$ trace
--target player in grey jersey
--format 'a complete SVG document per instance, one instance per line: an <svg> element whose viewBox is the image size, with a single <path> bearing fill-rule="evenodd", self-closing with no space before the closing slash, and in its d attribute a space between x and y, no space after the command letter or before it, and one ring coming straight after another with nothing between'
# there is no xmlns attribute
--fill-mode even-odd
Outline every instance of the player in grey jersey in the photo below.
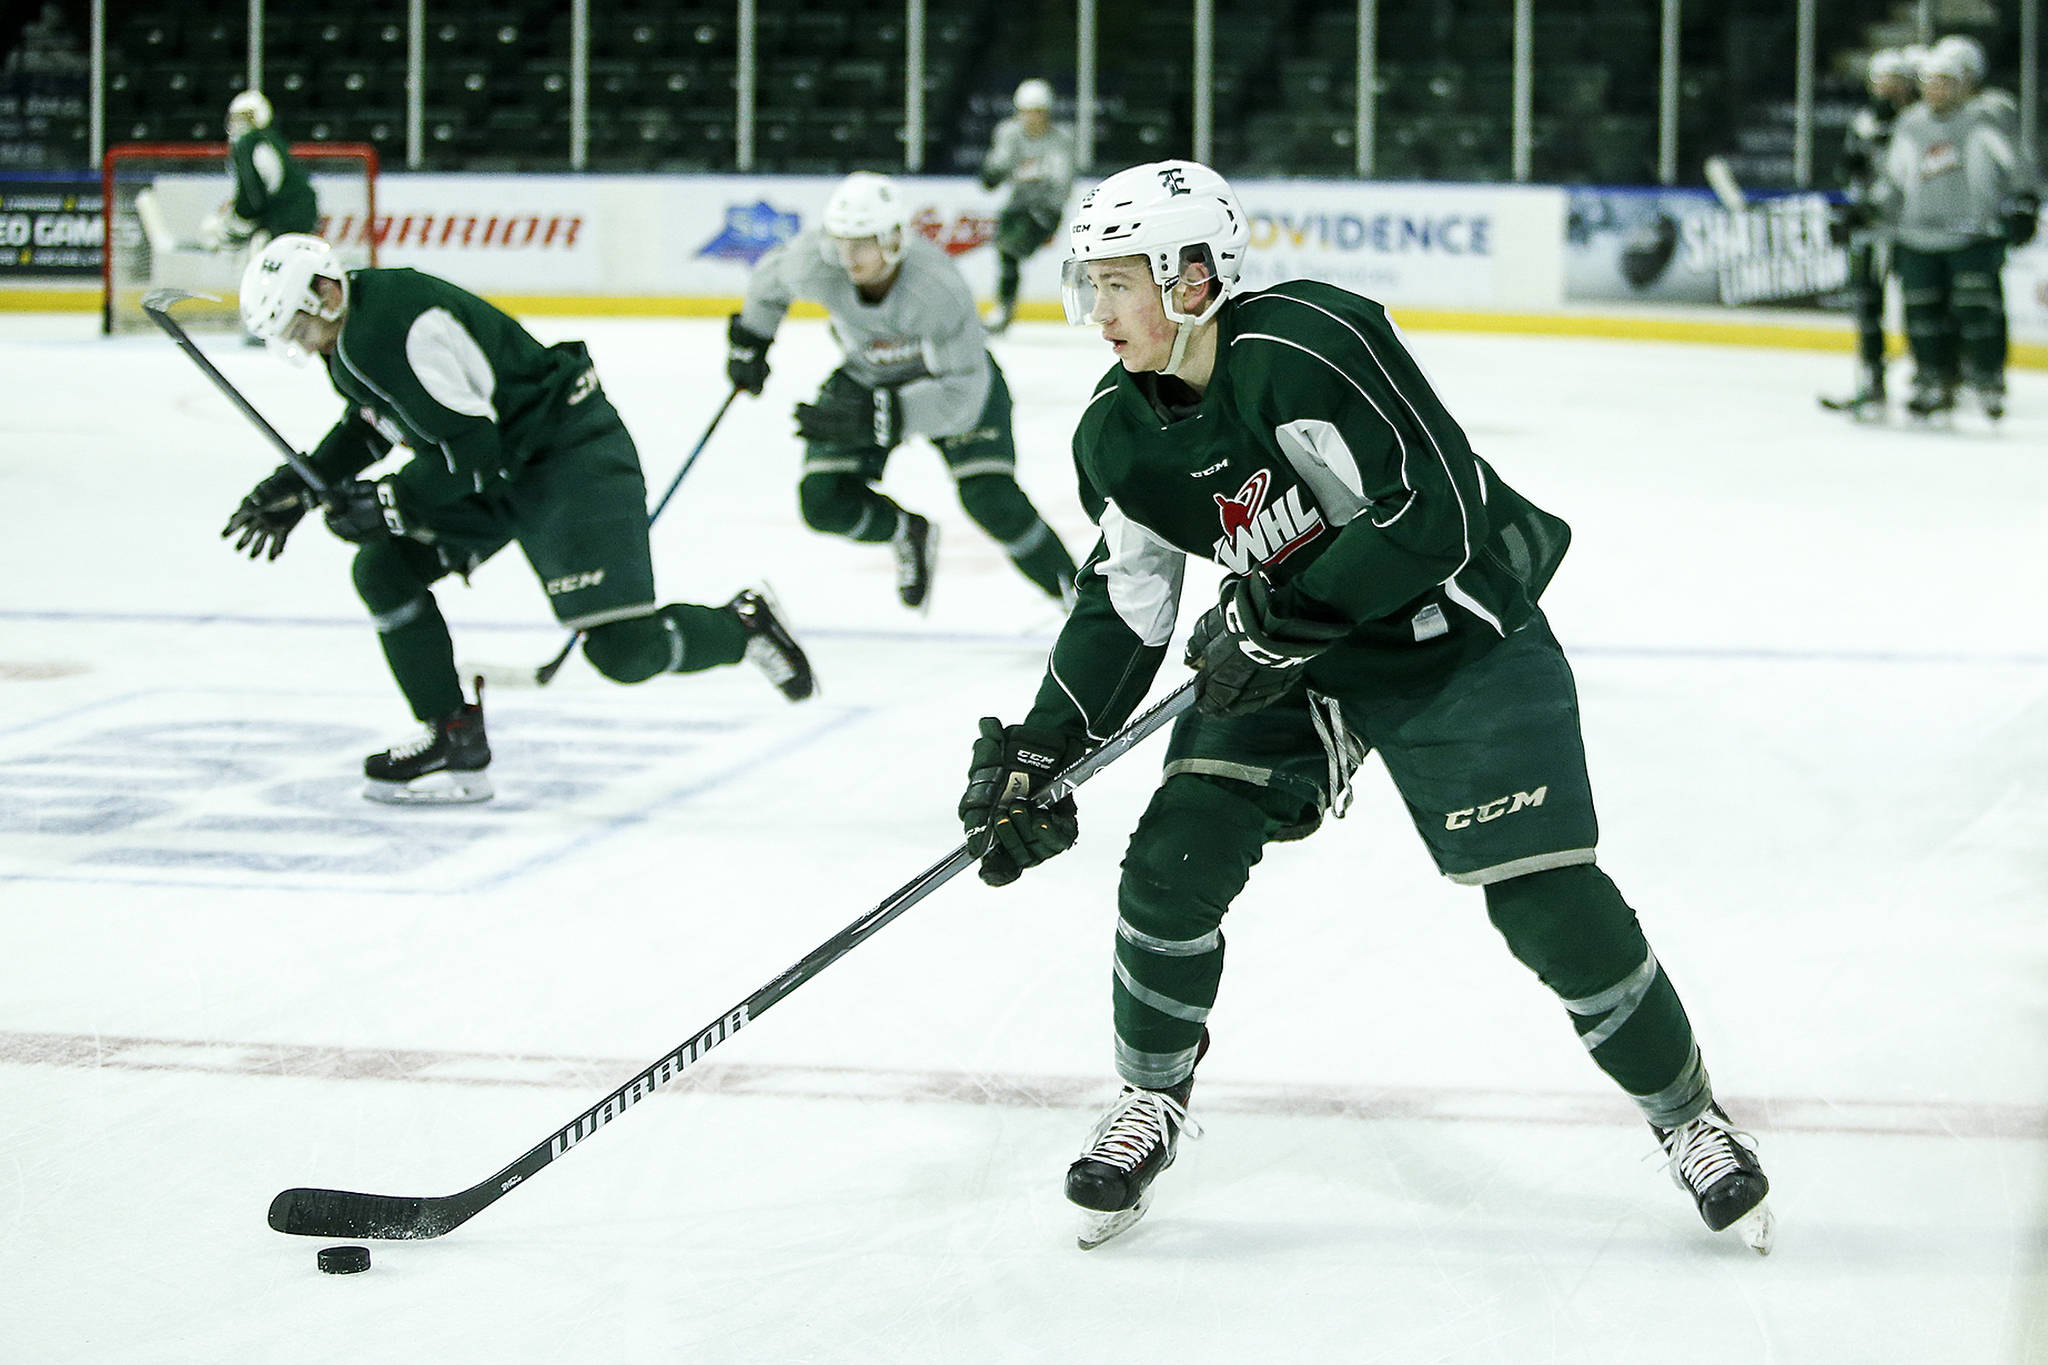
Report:
<svg viewBox="0 0 2048 1365"><path fill-rule="evenodd" d="M763 258L749 280L744 306L729 322L728 377L736 389L759 395L768 377L767 351L789 307L800 298L824 306L845 359L811 402L796 407L798 430L807 446L798 493L802 516L811 528L863 543L890 543L897 556L899 600L914 608L927 603L938 538L927 517L903 509L876 488L893 449L909 435L924 435L937 446L955 481L962 506L1001 546L1021 573L1055 601L1065 601L1075 574L1072 558L1017 483L1010 394L959 270L941 250L909 229L907 205L895 181L862 171L841 182L825 208L822 228L802 232Z"/></svg>
<svg viewBox="0 0 2048 1365"><path fill-rule="evenodd" d="M1072 132L1052 122L1053 89L1046 81L1034 78L1021 82L1014 95L1015 116L998 124L981 171L982 185L992 190L1007 184L1010 192L999 216L995 244L1000 259L997 301L988 323L991 333L1002 333L1014 319L1020 286L1022 262L1047 242L1059 225L1073 183L1076 159Z"/></svg>
<svg viewBox="0 0 2048 1365"><path fill-rule="evenodd" d="M1027 793L1122 723L1145 697L1173 635L1185 557L1213 558L1229 571L1221 601L1195 623L1186 656L1198 672L1195 708L1175 722L1161 781L1121 862L1111 986L1117 1070L1127 1084L1067 1173L1067 1197L1089 1212L1084 1248L1134 1223L1183 1130L1224 963L1223 919L1269 844L1308 837L1327 811L1342 815L1352 773L1377 749L1440 872L1483 891L1487 913L1511 950L1559 999L1593 1061L1636 1102L1706 1224L1769 1250L1768 1180L1716 1099L1683 1005L1629 905L1595 861L1597 830L1571 671L1536 602L1565 548L1568 528L1518 495L1475 453L1379 305L1334 286L1296 279L1257 293L1236 290L1249 224L1230 187L1207 166L1167 161L1119 173L1082 200L1069 232L1068 319L1097 326L1119 359L1083 411L1073 444L1083 501L1102 529L1031 711L1019 726L984 718L959 811L989 883L1002 885L1074 843L1079 827L1072 797L1040 809ZM1372 869L1354 865L1330 879L1329 899L1348 907L1372 904ZM1435 1026L1456 1029L1460 1007L1446 1000Z"/></svg>
<svg viewBox="0 0 2048 1365"><path fill-rule="evenodd" d="M1923 418L1952 409L1959 380L1969 385L1989 417L2004 415L2007 333L2000 275L2008 242L2031 235L2031 213L2024 225L2011 221L2012 200L2032 183L2000 121L1967 104L1968 55L1954 45L1936 44L1920 67L1922 102L1902 114L1895 125L1879 199L1896 241L1895 256L1916 375L1908 410Z"/></svg>

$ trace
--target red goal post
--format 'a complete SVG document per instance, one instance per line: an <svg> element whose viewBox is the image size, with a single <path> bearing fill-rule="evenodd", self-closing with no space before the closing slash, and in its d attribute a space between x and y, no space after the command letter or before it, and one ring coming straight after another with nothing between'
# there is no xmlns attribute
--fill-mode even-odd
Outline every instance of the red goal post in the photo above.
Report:
<svg viewBox="0 0 2048 1365"><path fill-rule="evenodd" d="M110 145L102 162L104 241L102 268L102 331L110 335L150 326L139 302L153 288L177 287L218 300L196 299L180 308L179 317L188 327L235 327L238 284L248 255L243 248L205 251L194 242L200 222L234 196L229 147L226 142L132 142ZM319 202L320 231L349 267L376 265L378 152L370 143L291 143L290 152L307 170Z"/></svg>

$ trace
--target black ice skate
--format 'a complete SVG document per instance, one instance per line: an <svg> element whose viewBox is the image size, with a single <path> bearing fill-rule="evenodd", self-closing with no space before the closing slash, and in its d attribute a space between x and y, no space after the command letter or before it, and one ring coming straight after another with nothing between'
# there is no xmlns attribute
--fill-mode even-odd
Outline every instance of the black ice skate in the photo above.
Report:
<svg viewBox="0 0 2048 1365"><path fill-rule="evenodd" d="M1673 1181L1692 1196L1702 1219L1712 1232L1732 1229L1759 1254L1770 1254L1774 1237L1774 1219L1765 1201L1770 1185L1750 1144L1755 1139L1735 1128L1719 1105L1713 1103L1702 1115L1674 1130L1651 1126L1668 1158Z"/></svg>
<svg viewBox="0 0 2048 1365"><path fill-rule="evenodd" d="M477 700L427 724L421 737L365 759L365 798L390 804L407 805L475 803L490 799L494 793L487 771L491 759L481 705L482 677L475 679Z"/></svg>
<svg viewBox="0 0 2048 1365"><path fill-rule="evenodd" d="M1088 1149L1070 1165L1066 1177L1066 1197L1089 1213L1077 1240L1080 1249L1091 1250L1132 1227L1149 1208L1151 1182L1173 1163L1182 1130L1191 1138L1201 1134L1186 1110L1193 1085L1193 1074L1172 1088L1153 1090L1127 1085L1092 1132ZM1196 1061L1208 1050L1208 1037L1205 1030Z"/></svg>
<svg viewBox="0 0 2048 1365"><path fill-rule="evenodd" d="M899 598L906 607L923 608L928 601L935 563L938 538L937 528L924 516L907 512L890 543L897 561L897 587Z"/></svg>
<svg viewBox="0 0 2048 1365"><path fill-rule="evenodd" d="M1941 381L1916 381L1913 391L1907 402L1907 410L1916 419L1926 421L1952 413L1955 406L1955 385Z"/></svg>
<svg viewBox="0 0 2048 1365"><path fill-rule="evenodd" d="M1972 394L1986 417L1994 422L2001 421L2005 413L2005 389L2003 383L1987 382L1972 385Z"/></svg>
<svg viewBox="0 0 2048 1365"><path fill-rule="evenodd" d="M746 634L745 658L761 669L789 701L796 702L812 697L816 686L814 672L804 652L777 614L773 600L762 590L746 589L736 595L722 608L734 616Z"/></svg>
<svg viewBox="0 0 2048 1365"><path fill-rule="evenodd" d="M1880 420L1886 412L1886 393L1882 373L1866 371L1856 391L1846 396L1838 397L1823 395L1819 398L1820 405L1827 410L1847 413L1856 420Z"/></svg>

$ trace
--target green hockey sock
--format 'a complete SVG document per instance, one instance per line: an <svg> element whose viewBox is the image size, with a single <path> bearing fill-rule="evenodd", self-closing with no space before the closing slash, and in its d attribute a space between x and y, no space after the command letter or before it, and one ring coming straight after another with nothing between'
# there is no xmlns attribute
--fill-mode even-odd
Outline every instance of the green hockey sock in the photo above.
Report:
<svg viewBox="0 0 2048 1365"><path fill-rule="evenodd" d="M735 615L723 609L692 604L676 603L664 607L660 614L680 643L680 658L668 667L671 672L690 673L739 662L745 655L747 636Z"/></svg>
<svg viewBox="0 0 2048 1365"><path fill-rule="evenodd" d="M392 674L417 719L425 723L457 711L464 704L449 631L431 592L422 591L419 596L390 612L374 617L379 641Z"/></svg>

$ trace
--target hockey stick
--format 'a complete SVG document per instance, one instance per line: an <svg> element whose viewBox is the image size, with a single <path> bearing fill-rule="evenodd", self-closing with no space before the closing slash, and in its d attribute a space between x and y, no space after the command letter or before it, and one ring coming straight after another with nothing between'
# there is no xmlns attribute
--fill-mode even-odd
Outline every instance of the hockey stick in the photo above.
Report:
<svg viewBox="0 0 2048 1365"><path fill-rule="evenodd" d="M723 417L741 391L735 387L718 408L695 447L682 463L664 494L648 517L648 523L651 528L675 494L685 476L704 450ZM583 633L579 630L572 632L559 653L535 671L534 680L539 687L548 685L570 656Z"/></svg>
<svg viewBox="0 0 2048 1365"><path fill-rule="evenodd" d="M1724 209L1731 214L1738 215L1744 214L1750 204L1725 156L1713 155L1706 158L1703 164L1703 171L1707 182Z"/></svg>
<svg viewBox="0 0 2048 1365"><path fill-rule="evenodd" d="M965 842L868 912L506 1167L469 1189L443 1197L403 1197L314 1188L287 1189L274 1198L268 1210L269 1227L280 1232L305 1236L399 1240L436 1238L461 1225L653 1092L669 1084L708 1053L975 861ZM1195 682L1191 679L1053 778L1038 800L1041 805L1058 801L1193 704Z"/></svg>
<svg viewBox="0 0 2048 1365"><path fill-rule="evenodd" d="M267 437L317 498L324 502L331 502L330 486L301 454L251 405L235 387L201 352L168 310L184 299L215 297L175 288L159 288L148 293L141 302L143 310L200 368L226 397Z"/></svg>

